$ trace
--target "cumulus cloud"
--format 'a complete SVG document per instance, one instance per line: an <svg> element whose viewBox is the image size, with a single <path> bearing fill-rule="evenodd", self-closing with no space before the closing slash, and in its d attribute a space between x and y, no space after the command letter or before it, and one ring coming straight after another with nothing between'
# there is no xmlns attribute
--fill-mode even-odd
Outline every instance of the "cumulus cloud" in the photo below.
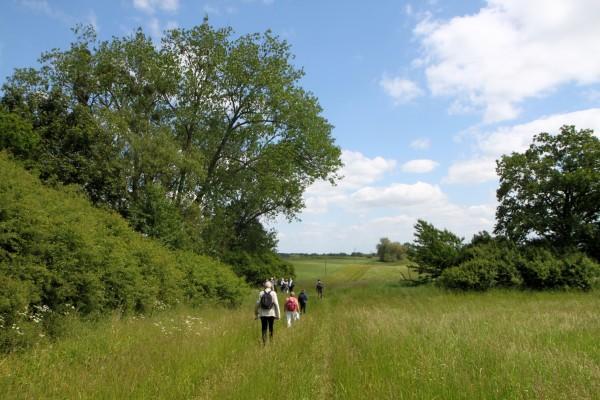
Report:
<svg viewBox="0 0 600 400"><path fill-rule="evenodd" d="M310 213L322 213L327 211L330 204L342 205L346 203L351 193L356 190L377 181L382 178L384 174L393 170L396 165L396 161L387 159L380 157L369 158L359 152L343 150L341 157L344 166L340 172L342 178L335 187L327 182L320 181L307 188L304 196L306 207L305 212Z"/></svg>
<svg viewBox="0 0 600 400"><path fill-rule="evenodd" d="M414 82L410 80L397 77L392 77L392 78L384 76L379 83L383 89L393 100L395 104L399 104L406 103L422 95L423 95L423 90Z"/></svg>
<svg viewBox="0 0 600 400"><path fill-rule="evenodd" d="M455 109L483 108L485 122L495 122L514 118L520 114L519 105L524 99L546 95L559 86L568 83L586 85L600 82L600 52L595 51L600 33L600 3L596 0L549 1L543 0L488 0L487 5L474 14L439 21L428 18L421 21L414 30L422 45L423 57L415 65L424 65L429 88L434 95L454 96L458 99L454 104Z"/></svg>
<svg viewBox="0 0 600 400"><path fill-rule="evenodd" d="M493 180L497 178L495 171L495 158L477 158L462 161L458 161L454 163L449 167L448 174L443 180L443 183L456 184L477 184Z"/></svg>
<svg viewBox="0 0 600 400"><path fill-rule="evenodd" d="M381 207L399 207L438 203L446 198L439 186L422 182L418 182L414 184L408 184L396 183L386 187L366 187L359 190L352 194L352 199L359 204L368 206Z"/></svg>
<svg viewBox="0 0 600 400"><path fill-rule="evenodd" d="M155 13L158 10L173 12L177 11L179 7L179 0L133 0L133 6L137 9L145 12L151 14Z"/></svg>
<svg viewBox="0 0 600 400"><path fill-rule="evenodd" d="M513 152L524 152L532 142L533 136L541 132L555 134L559 132L561 125L575 125L577 129L593 129L596 135L600 135L600 108L593 108L574 112L550 115L522 124L501 127L490 132L476 132L472 134L475 141L475 150L473 155L470 159L456 161L449 167L448 174L444 179L443 183L460 184L466 184L481 183L497 179L495 171L495 160L504 154L509 154Z"/></svg>
<svg viewBox="0 0 600 400"><path fill-rule="evenodd" d="M405 163L401 167L402 172L416 173L425 173L433 171L439 164L438 162L432 160L426 159L417 159L415 160L411 160Z"/></svg>
<svg viewBox="0 0 600 400"><path fill-rule="evenodd" d="M414 226L418 219L423 219L433 224L439 229L448 229L460 236L469 240L473 234L483 230L492 230L494 225L495 204L482 204L470 206L462 206L443 200L432 207L430 202L403 208L384 216L373 216L369 214L359 217L354 216L338 222L325 222L320 219L315 222L306 222L302 224L283 224L278 227L279 249L285 252L309 252L356 251L371 252L375 251L375 246L381 237L387 237L395 241L404 242L411 242L414 238Z"/></svg>
<svg viewBox="0 0 600 400"><path fill-rule="evenodd" d="M412 141L411 140L410 146L411 148L423 150L421 149L427 149L430 147L431 143L430 139L426 138L419 138Z"/></svg>

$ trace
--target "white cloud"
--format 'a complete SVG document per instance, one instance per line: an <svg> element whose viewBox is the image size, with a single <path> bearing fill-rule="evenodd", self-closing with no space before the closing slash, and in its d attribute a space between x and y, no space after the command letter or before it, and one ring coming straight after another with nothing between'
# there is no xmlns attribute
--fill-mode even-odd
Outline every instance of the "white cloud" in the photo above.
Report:
<svg viewBox="0 0 600 400"><path fill-rule="evenodd" d="M521 152L527 149L531 143L534 135L543 132L555 134L559 132L561 126L566 125L575 125L577 129L593 129L596 134L600 134L600 108L593 108L574 112L550 115L538 119L527 123L506 127L501 127L491 133L476 134L477 146L481 152L488 155L498 157L503 154L509 154L514 151Z"/></svg>
<svg viewBox="0 0 600 400"><path fill-rule="evenodd" d="M401 207L417 205L437 203L445 199L445 196L437 185L433 185L422 182L418 182L414 184L408 184L396 183L386 187L366 187L359 190L352 194L352 199L359 204L367 206L382 207L388 206L391 207Z"/></svg>
<svg viewBox="0 0 600 400"><path fill-rule="evenodd" d="M425 173L433 171L439 164L438 162L432 160L426 159L417 159L415 160L411 160L405 163L401 166L401 170L405 172L414 173Z"/></svg>
<svg viewBox="0 0 600 400"><path fill-rule="evenodd" d="M485 122L494 122L510 119L520 115L519 104L527 98L544 96L561 85L568 83L584 85L600 82L600 54L597 50L597 39L600 35L600 2L592 0L551 1L541 0L488 0L487 5L474 14L454 18L444 21L435 21L430 18L422 20L415 29L415 35L421 40L424 55L417 63L424 63L429 87L433 94L455 96L458 100L453 109L462 110L471 106L485 109Z"/></svg>
<svg viewBox="0 0 600 400"><path fill-rule="evenodd" d="M410 142L410 147L416 149L427 149L430 147L431 143L430 139L426 138L419 138L414 140Z"/></svg>
<svg viewBox="0 0 600 400"><path fill-rule="evenodd" d="M157 9L158 10L173 12L177 11L179 7L179 0L133 0L133 6L137 9L145 12L151 14L155 13Z"/></svg>
<svg viewBox="0 0 600 400"><path fill-rule="evenodd" d="M477 184L493 180L497 178L495 171L495 158L478 158L454 162L449 168L448 175L443 179L443 183L454 184Z"/></svg>
<svg viewBox="0 0 600 400"><path fill-rule="evenodd" d="M371 252L375 251L375 246L381 237L387 237L395 241L410 242L414 239L414 226L418 219L423 219L433 224L439 229L448 229L456 234L469 240L473 234L482 230L492 230L494 224L495 204L482 204L471 206L462 206L441 200L432 207L432 203L427 203L402 208L400 212L382 216L373 216L369 214L361 216L354 216L335 222L325 222L320 215L316 221L308 221L301 224L282 224L278 226L279 250L286 252L317 252L356 251Z"/></svg>
<svg viewBox="0 0 600 400"><path fill-rule="evenodd" d="M389 78L391 77L384 76L379 82L379 84L389 96L393 98L395 104L399 104L406 103L424 94L423 91L417 84L410 80L397 77Z"/></svg>
<svg viewBox="0 0 600 400"><path fill-rule="evenodd" d="M66 25L71 26L76 23L76 19L70 15L57 8L50 5L47 0L22 0L20 3L24 6L34 11L45 15L51 18L59 21Z"/></svg>
<svg viewBox="0 0 600 400"><path fill-rule="evenodd" d="M319 181L307 188L304 197L306 205L305 213L321 213L326 212L331 204L343 205L347 203L352 192L358 189L375 182L382 178L385 173L391 171L396 167L396 160L390 160L380 157L368 158L361 153L347 150L343 150L341 158L344 165L340 172L342 178L335 187L327 182Z"/></svg>
<svg viewBox="0 0 600 400"><path fill-rule="evenodd" d="M600 108L593 108L569 113L557 114L544 117L523 124L501 127L491 132L474 132L473 137L475 141L475 151L471 158L454 162L450 167L447 175L442 182L446 183L473 184L496 180L497 176L495 172L495 162L501 155L525 151L531 143L534 135L544 132L555 134L559 132L561 125L575 125L577 129L593 129L596 135L600 136Z"/></svg>

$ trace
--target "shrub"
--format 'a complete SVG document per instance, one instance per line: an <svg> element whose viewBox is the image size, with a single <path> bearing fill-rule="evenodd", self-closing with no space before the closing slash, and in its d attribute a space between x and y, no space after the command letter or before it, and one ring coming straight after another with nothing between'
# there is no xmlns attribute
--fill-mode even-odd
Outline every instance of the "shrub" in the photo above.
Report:
<svg viewBox="0 0 600 400"><path fill-rule="evenodd" d="M125 220L115 213L95 208L74 188L62 187L55 189L47 188L4 154L0 152L0 170L3 176L0 180L0 319L0 341L5 349L21 343L26 336L25 331L38 332L51 331L51 326L42 322L36 323L31 315L38 307L47 308L54 315L61 315L72 309L81 315L96 315L115 310L126 312L147 312L181 303L198 304L206 302L217 302L229 305L239 305L246 286L227 266L213 259L190 252L170 250L156 241L142 236L131 229ZM41 320L49 320L48 313Z"/></svg>
<svg viewBox="0 0 600 400"><path fill-rule="evenodd" d="M453 289L472 290L488 290L496 285L498 273L497 264L492 260L484 258L475 258L462 263L458 266L449 268L443 271L440 277L439 284L444 287Z"/></svg>
<svg viewBox="0 0 600 400"><path fill-rule="evenodd" d="M590 290L596 280L600 275L600 265L582 253L573 253L566 255L563 259L563 267L561 273L561 279L563 287L568 288L576 288L586 290Z"/></svg>
<svg viewBox="0 0 600 400"><path fill-rule="evenodd" d="M480 236L476 235L469 246L464 249L462 257L466 260L470 260L474 259L481 260L487 260L488 264L494 268L496 274L494 286L507 287L513 287L520 286L523 281L518 267L522 261L522 257L518 249L512 242L496 238L497 239L481 240Z"/></svg>
<svg viewBox="0 0 600 400"><path fill-rule="evenodd" d="M232 266L235 273L240 277L244 277L246 281L252 284L258 284L262 283L267 279L271 277L295 277L295 271L292 264L282 259L277 255L271 252L264 252L260 254L254 254L246 252L234 252L225 257L225 261Z"/></svg>
<svg viewBox="0 0 600 400"><path fill-rule="evenodd" d="M524 286L535 289L577 288L586 290L591 288L600 271L600 266L581 252L571 252L561 255L557 255L545 248L536 248L530 247L525 252L525 259L520 268L524 281Z"/></svg>

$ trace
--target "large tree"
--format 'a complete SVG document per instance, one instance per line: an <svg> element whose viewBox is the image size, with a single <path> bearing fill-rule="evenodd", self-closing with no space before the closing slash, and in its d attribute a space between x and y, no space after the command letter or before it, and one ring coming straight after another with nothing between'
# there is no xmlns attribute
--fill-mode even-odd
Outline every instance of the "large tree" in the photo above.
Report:
<svg viewBox="0 0 600 400"><path fill-rule="evenodd" d="M558 247L579 247L598 257L600 234L600 141L590 129L576 130L574 126L563 126L557 135L542 133L535 136L528 150L523 153L514 153L502 157L497 163L497 172L500 178L500 186L497 192L498 201L496 233L503 234L518 242L522 242L535 238L543 239Z"/></svg>
<svg viewBox="0 0 600 400"><path fill-rule="evenodd" d="M140 30L130 36L99 42L90 27L79 28L77 40L66 50L54 50L42 55L42 68L17 70L4 86L2 102L7 110L29 121L40 140L39 168L45 178L80 184L95 202L109 205L131 220L138 230L159 237L173 246L182 246L186 237L204 238L199 250L217 253L246 246L249 251L274 243L272 235L261 227L263 220L280 215L293 219L303 207L302 193L317 179L335 180L335 172L341 165L339 148L334 144L329 123L321 114L322 110L315 96L299 85L304 72L293 65L289 45L270 33L235 36L230 28L214 29L206 20L198 27L168 31L158 46ZM264 239L262 244L246 239L250 230ZM181 218L174 216L172 209L178 210ZM180 219L186 223L181 229Z"/></svg>

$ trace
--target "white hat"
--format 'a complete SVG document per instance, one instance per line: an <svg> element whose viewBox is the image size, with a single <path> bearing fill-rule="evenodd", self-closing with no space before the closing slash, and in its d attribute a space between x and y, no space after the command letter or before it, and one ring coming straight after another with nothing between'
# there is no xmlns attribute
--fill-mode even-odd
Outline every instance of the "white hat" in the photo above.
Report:
<svg viewBox="0 0 600 400"><path fill-rule="evenodd" d="M266 289L267 288L272 288L272 283L270 281L266 281L264 285Z"/></svg>

